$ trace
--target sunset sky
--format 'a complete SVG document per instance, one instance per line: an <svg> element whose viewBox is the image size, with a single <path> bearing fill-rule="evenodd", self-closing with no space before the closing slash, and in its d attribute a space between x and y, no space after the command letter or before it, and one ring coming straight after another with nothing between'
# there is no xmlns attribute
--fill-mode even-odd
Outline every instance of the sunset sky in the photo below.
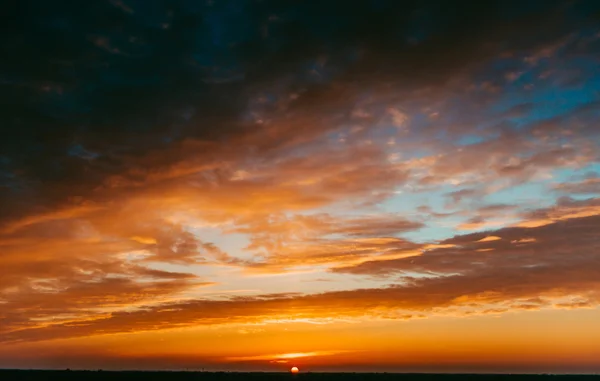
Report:
<svg viewBox="0 0 600 381"><path fill-rule="evenodd" d="M600 372L600 2L581 0L410 0L297 1L287 0L20 0L4 5L0 39L0 360L0 368L181 369L285 371L296 365L303 371L530 372Z"/></svg>

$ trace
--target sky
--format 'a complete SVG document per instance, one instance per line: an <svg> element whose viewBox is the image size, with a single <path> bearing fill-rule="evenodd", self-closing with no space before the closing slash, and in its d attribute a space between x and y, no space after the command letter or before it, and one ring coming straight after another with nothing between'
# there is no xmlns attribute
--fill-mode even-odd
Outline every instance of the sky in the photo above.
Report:
<svg viewBox="0 0 600 381"><path fill-rule="evenodd" d="M304 371L492 372L600 373L600 17L600 3L594 0L493 0L485 1L401 0L311 1L265 0L111 0L69 1L23 0L5 4L0 42L0 368L282 370L297 366Z"/></svg>

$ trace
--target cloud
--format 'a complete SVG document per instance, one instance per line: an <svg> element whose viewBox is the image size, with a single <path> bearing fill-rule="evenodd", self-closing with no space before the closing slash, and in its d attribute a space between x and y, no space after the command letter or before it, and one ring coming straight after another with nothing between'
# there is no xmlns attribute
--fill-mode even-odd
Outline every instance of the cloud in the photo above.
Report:
<svg viewBox="0 0 600 381"><path fill-rule="evenodd" d="M600 213L600 200L596 198L577 200L571 198L567 196L563 196L558 199L555 205L547 208L530 210L524 212L522 216L522 220L517 226L530 227L536 227L580 217L595 216Z"/></svg>
<svg viewBox="0 0 600 381"><path fill-rule="evenodd" d="M502 286L502 282L509 282L517 273L522 277L536 277L533 287L555 287L560 288L558 279L553 285L553 276L563 269L566 275L569 271L576 272L579 267L583 274L585 268L594 266L597 261L597 243L594 237L595 225L598 220L598 215L587 217L576 217L532 228L520 227L510 227L492 231L458 236L440 242L453 246L448 248L434 248L423 252L420 256L386 261L366 262L353 266L337 268L333 271L384 276L399 274L411 277L416 273L422 273L426 275L440 276L447 281L455 280L458 282L476 277L480 281L491 282L498 281L498 286L491 286L490 290L504 289L510 285ZM549 275L547 279L537 277ZM515 278L515 285L521 281ZM583 284L581 291L585 290Z"/></svg>
<svg viewBox="0 0 600 381"><path fill-rule="evenodd" d="M20 173L2 193L5 216L29 214L45 207L54 208L75 194L86 198L108 178L122 176L133 168L156 171L182 160L186 152L167 147L196 140L207 146L253 133L257 128L264 141L256 147L263 150L299 138L282 135L277 129L305 134L310 130L323 132L337 127L332 116L359 98L364 89L399 83L403 92L447 82L492 59L501 51L499 42L512 41L505 49L545 51L573 27L561 18L566 11L580 16L577 8L553 7L537 14L519 14L510 3L500 7L517 13L511 22L496 17L498 5L461 2L450 6L441 1L418 10L406 3L383 2L380 9L365 1L351 8L334 6L337 2L317 8L303 4L278 11L277 23L263 24L274 13L267 5L246 13L245 23L237 23L234 13L210 13L228 26L228 37L207 45L205 39L220 34L209 25L199 22L201 13L212 12L209 4L176 7L154 2L136 6L117 1L100 3L92 7L43 7L45 11L38 15L27 13L28 5L14 5L15 14L30 15L21 23L10 24L1 44L15 52L1 65L6 74L6 98L21 106L4 108L5 128L13 132L2 144L2 150L9 159L5 168L10 173ZM437 25L416 46L405 38L412 33L416 14L426 14ZM329 87L311 77L303 68L316 61L337 84ZM250 127L242 115L267 113L262 128ZM92 36L110 43L111 49L98 50L94 44L74 36ZM95 154L89 161L68 153L73 144ZM39 95L39 89L50 84L64 89L60 95ZM316 13L334 29L319 29L315 20ZM151 163L140 159L150 153L163 161ZM285 116L289 127L272 127ZM324 52L320 42L330 40L332 45ZM40 124L48 126L47 133L37 134ZM266 99L256 108L251 99ZM256 30L269 29L267 38ZM224 76L243 80L219 81ZM530 34L530 39L511 38ZM110 21L114 16L121 20L116 24ZM263 139L273 133L275 139ZM531 32L543 29L545 34Z"/></svg>
<svg viewBox="0 0 600 381"><path fill-rule="evenodd" d="M265 219L253 218L251 222L242 225L234 232L248 234L250 238L250 244L247 249L260 253L267 259L260 262L248 262L247 266L265 271L270 268L274 270L292 266L343 263L349 261L360 261L368 258L407 255L418 246L395 236L403 233L421 228L423 224L406 220L398 216L381 214L356 218L339 218L324 214L318 215L304 215L288 218L283 215L277 216L271 215Z"/></svg>
<svg viewBox="0 0 600 381"><path fill-rule="evenodd" d="M276 295L265 297L248 297L225 300L193 300L182 302L168 302L131 311L115 311L99 316L88 316L85 324L65 323L49 324L40 329L15 324L24 321L5 315L5 332L2 336L3 341L24 340L40 340L52 338L123 332L133 327L138 331L207 324L222 324L259 322L263 320L337 318L376 316L389 318L412 313L450 313L457 308L464 313L475 313L552 307L552 301L572 297L585 298L585 303L554 302L560 309L598 304L598 263L598 216L574 218L534 228L511 227L487 233L477 233L453 237L441 243L446 246L423 248L421 255L404 258L365 262L351 266L334 268L333 272L386 276L400 276L401 281L385 288L361 289L306 295ZM10 301L8 306L36 306L36 314L40 314L40 305L26 299ZM74 290L79 300L93 300L94 294L88 295L85 287ZM131 286L131 282L115 280L108 282L120 288ZM111 295L104 291L101 300L112 300ZM43 298L48 305L54 305L52 299ZM531 301L532 297L541 302L534 306ZM135 293L130 296L129 302L136 300ZM72 298L60 298L63 304ZM144 293L152 292L152 284ZM491 241L485 237L497 237Z"/></svg>
<svg viewBox="0 0 600 381"><path fill-rule="evenodd" d="M514 200L488 198L508 188L549 179L557 170L579 170L598 162L597 99L584 90L576 102L558 105L549 99L546 72L557 78L572 68L583 79L593 75L579 58L595 57L595 40L586 37L586 47L574 47L581 30L594 22L580 5L553 3L539 13L522 12L519 1L410 4L396 1L362 1L350 7L335 1L318 4L238 4L240 12L201 2L99 2L91 6L52 4L31 0L12 4L6 12L17 15L5 27L0 43L6 57L0 64L2 74L0 164L0 341L38 340L209 324L240 323L292 318L355 317L406 318L453 308L473 308L463 314L537 308L594 305L597 276L595 230L599 202L561 198L555 207L532 211ZM241 275L306 270L384 279L391 286L310 294L292 293L224 299L195 299L194 289L216 285L218 275L197 276L216 267L240 270ZM461 229L497 229L443 240L425 235L443 218ZM555 185L553 191L567 196L594 192L594 178ZM523 302L541 294L548 297L582 295L581 301ZM514 86L531 86L531 97L520 97ZM457 211L442 214L434 210L445 202ZM419 14L433 22L419 33ZM503 229L515 217L521 225Z"/></svg>
<svg viewBox="0 0 600 381"><path fill-rule="evenodd" d="M446 195L449 199L447 207L452 208L462 202L466 198L481 197L481 191L477 189L462 189L460 190L451 192Z"/></svg>
<svg viewBox="0 0 600 381"><path fill-rule="evenodd" d="M553 189L561 193L569 195L584 194L595 194L600 193L600 179L596 178L591 178L578 182L568 183L564 183L556 184Z"/></svg>

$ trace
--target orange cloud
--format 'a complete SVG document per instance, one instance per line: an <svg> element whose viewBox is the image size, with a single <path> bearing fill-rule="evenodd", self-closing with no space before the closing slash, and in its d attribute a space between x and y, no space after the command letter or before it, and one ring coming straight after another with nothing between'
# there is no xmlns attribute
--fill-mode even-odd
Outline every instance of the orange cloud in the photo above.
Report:
<svg viewBox="0 0 600 381"><path fill-rule="evenodd" d="M335 268L335 272L382 275L401 274L404 282L384 288L348 290L309 295L278 295L236 298L228 300L192 300L185 302L165 302L126 312L112 311L109 316L101 315L92 320L84 314L85 324L79 324L70 317L68 323L44 324L43 329L34 328L26 320L46 315L53 310L39 308L75 308L69 301L78 300L107 307L117 304L138 302L137 293L164 295L185 284L185 276L175 283L169 283L171 291L155 282L138 291L136 284L129 281L106 281L100 300L96 289L81 285L73 289L68 297L35 299L9 299L7 306L24 312L5 321L6 330L2 335L2 341L25 340L39 340L69 336L82 336L122 332L132 327L139 331L202 325L258 322L278 320L361 317L365 316L391 318L420 313L435 314L460 308L473 314L501 311L536 309L551 307L554 300L574 295L586 295L583 302L571 303L569 307L597 305L600 295L591 292L599 287L600 274L594 264L597 260L597 252L589 249L597 245L596 234L591 234L598 225L598 217L586 217L536 228L507 228L494 231L493 235L503 239L483 240L488 234L480 233L456 237L445 241L444 246L431 248L416 257L366 262L347 267ZM513 241L523 239L525 235L531 238L526 242L516 246ZM529 299L544 296L533 305ZM169 274L155 274L163 280ZM566 306L565 302L554 302L559 306ZM566 242L562 237L566 235L572 239ZM111 295L128 298L118 300Z"/></svg>

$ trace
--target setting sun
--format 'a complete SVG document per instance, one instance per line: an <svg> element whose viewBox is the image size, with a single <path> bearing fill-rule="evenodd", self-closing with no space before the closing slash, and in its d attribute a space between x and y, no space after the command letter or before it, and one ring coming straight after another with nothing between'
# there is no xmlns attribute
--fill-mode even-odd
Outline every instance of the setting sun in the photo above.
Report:
<svg viewBox="0 0 600 381"><path fill-rule="evenodd" d="M298 367L292 367L290 371L291 373L295 374L299 373L299 371Z"/></svg>

